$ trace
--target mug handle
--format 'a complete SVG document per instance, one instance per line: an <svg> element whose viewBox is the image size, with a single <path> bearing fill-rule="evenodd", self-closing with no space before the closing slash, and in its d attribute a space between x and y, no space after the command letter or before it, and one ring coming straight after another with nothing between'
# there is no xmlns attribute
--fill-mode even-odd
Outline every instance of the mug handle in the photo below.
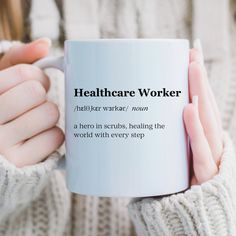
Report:
<svg viewBox="0 0 236 236"><path fill-rule="evenodd" d="M45 57L41 59L40 59L34 63L32 64L42 69L51 68L55 68L61 70L63 73L64 71L64 56L61 56L57 57Z"/></svg>
<svg viewBox="0 0 236 236"><path fill-rule="evenodd" d="M59 56L61 57L45 57L39 60L32 64L42 69L53 68L58 69L63 72L64 72L64 56ZM65 159L65 155L63 155L60 159L58 165L58 169L65 169L66 163Z"/></svg>

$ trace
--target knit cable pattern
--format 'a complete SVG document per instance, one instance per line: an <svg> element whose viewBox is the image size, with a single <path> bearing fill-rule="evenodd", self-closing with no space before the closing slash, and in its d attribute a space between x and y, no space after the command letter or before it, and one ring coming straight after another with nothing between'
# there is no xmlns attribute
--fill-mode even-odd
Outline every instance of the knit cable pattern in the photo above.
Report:
<svg viewBox="0 0 236 236"><path fill-rule="evenodd" d="M204 235L211 236L236 235L236 228L235 224L236 214L236 158L234 152L232 143L229 137L225 134L224 141L224 150L221 163L218 174L212 179L200 185L193 186L188 190L183 193L175 194L168 197L158 198L134 199L128 206L131 217L136 227L138 235L142 236L153 235L167 236L168 235Z"/></svg>
<svg viewBox="0 0 236 236"><path fill-rule="evenodd" d="M9 162L4 157L0 155L0 213L0 222L4 218L11 213L24 208L32 201L36 199L40 194L42 190L46 185L49 179L52 170L57 167L58 160L60 156L56 151L44 162L37 164L33 166L27 166L22 168L18 168Z"/></svg>

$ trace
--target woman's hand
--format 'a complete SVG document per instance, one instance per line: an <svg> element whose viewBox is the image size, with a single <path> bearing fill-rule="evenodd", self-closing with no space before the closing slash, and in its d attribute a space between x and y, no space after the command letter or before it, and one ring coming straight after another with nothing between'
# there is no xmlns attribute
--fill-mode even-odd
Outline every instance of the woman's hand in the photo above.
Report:
<svg viewBox="0 0 236 236"><path fill-rule="evenodd" d="M184 120L188 135L189 135L193 159L192 160L192 175L191 184L200 184L210 179L217 174L223 149L222 127L219 113L214 96L210 87L209 84L205 67L203 61L203 56L201 48L200 41L196 39L194 47L190 52L189 79L189 85L190 99L191 103L184 108Z"/></svg>
<svg viewBox="0 0 236 236"><path fill-rule="evenodd" d="M39 59L47 55L50 45L50 41L46 39L40 39L28 44L20 44L13 47L6 53L0 61L0 154L4 155L7 159L18 167L35 164L43 160L60 146L64 140L63 132L59 128L55 126L59 118L59 112L56 105L47 101L46 93L49 88L49 80L42 70L30 64Z"/></svg>

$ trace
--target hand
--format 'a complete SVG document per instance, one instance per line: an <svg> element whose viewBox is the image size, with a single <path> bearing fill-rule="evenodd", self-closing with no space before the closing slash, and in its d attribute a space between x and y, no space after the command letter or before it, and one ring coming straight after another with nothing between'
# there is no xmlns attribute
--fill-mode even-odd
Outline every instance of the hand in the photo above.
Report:
<svg viewBox="0 0 236 236"><path fill-rule="evenodd" d="M203 56L201 48L200 41L196 39L195 46L190 52L189 79L189 85L190 99L191 103L184 108L184 120L188 135L189 135L192 154L192 175L191 184L200 184L210 179L217 174L223 149L222 127L219 113L214 96L210 87L209 84L205 67L203 61Z"/></svg>
<svg viewBox="0 0 236 236"><path fill-rule="evenodd" d="M50 42L48 39L40 39L28 44L20 44L13 47L4 55L0 61L0 153L11 162L18 167L22 167L28 165L32 165L44 160L50 154L58 148L63 143L64 139L63 131L55 126L59 118L59 112L57 106L53 103L47 101L46 97L46 93L49 88L49 80L42 70L30 64L47 55L49 50Z"/></svg>

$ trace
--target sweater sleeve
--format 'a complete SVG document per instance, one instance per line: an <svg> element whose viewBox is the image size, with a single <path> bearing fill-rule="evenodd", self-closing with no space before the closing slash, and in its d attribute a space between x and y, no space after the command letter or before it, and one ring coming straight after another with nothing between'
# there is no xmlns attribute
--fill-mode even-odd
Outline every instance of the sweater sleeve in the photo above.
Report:
<svg viewBox="0 0 236 236"><path fill-rule="evenodd" d="M212 179L200 185L193 186L188 190L184 192L165 197L154 198L134 199L128 204L128 209L136 230L136 233L141 236L154 235L168 236L173 235L204 235L211 236L236 235L236 160L233 148L233 144L226 133L224 136L224 149L218 174Z"/></svg>
<svg viewBox="0 0 236 236"><path fill-rule="evenodd" d="M16 167L5 159L4 157L0 155L0 218L0 222L10 214L16 210L22 209L28 206L30 202L38 198L41 192L47 184L49 177L53 169L57 167L60 156L59 152L53 152L45 161L38 164L21 168Z"/></svg>

